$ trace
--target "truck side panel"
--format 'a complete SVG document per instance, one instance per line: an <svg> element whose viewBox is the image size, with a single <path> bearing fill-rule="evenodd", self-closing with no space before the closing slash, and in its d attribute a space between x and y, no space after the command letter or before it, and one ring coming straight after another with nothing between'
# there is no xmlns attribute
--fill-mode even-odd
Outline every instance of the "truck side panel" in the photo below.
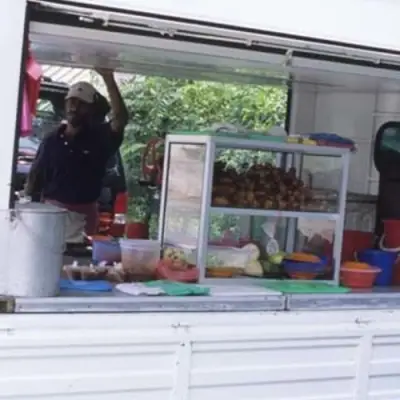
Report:
<svg viewBox="0 0 400 400"><path fill-rule="evenodd" d="M109 315L105 314L73 315L4 315L0 321L0 399L109 400L156 400L163 399L196 400L225 398L231 400L318 400L394 400L400 398L400 312L369 311L250 313L166 314L137 314Z"/></svg>

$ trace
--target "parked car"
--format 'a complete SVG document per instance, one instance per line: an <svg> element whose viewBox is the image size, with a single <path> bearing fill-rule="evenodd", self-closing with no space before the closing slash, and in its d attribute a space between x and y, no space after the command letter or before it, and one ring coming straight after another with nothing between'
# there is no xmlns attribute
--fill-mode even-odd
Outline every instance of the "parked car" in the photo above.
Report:
<svg viewBox="0 0 400 400"><path fill-rule="evenodd" d="M57 83L45 78L42 83L39 97L37 105L37 113L33 121L33 128L30 136L20 137L18 149L16 175L13 185L16 191L23 190L27 177L40 144L44 136L56 128L64 118L64 102L68 89L68 85L61 83ZM127 192L125 176L121 155L118 151L108 162L107 170L101 195L98 200L100 215L99 234L111 231L115 236L122 236L124 232L128 202L127 201ZM35 197L39 197L38 193ZM40 200L36 198L33 200Z"/></svg>

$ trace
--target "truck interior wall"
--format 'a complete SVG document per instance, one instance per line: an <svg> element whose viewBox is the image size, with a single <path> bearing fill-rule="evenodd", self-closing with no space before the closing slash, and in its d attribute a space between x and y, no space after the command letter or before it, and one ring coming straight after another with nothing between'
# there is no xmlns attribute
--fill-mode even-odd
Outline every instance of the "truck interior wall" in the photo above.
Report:
<svg viewBox="0 0 400 400"><path fill-rule="evenodd" d="M294 99L293 103L291 132L303 133L308 132L334 132L351 139L356 143L358 150L352 157L349 177L348 194L348 204L346 210L345 228L373 232L375 221L375 197L378 191L378 175L373 163L372 155L375 134L383 123L400 119L400 92L383 92L367 90L346 90L330 87L299 83L293 85ZM306 157L303 168L311 173L314 186L324 188L337 189L340 182L339 170L330 159L318 160ZM369 201L351 201L350 193L361 195Z"/></svg>
<svg viewBox="0 0 400 400"><path fill-rule="evenodd" d="M328 91L326 87L321 87L304 84L294 85L297 107L293 111L295 115L291 131L300 133L311 132L334 132L356 141L358 151L352 157L348 188L349 192L364 194L376 194L376 190L371 190L370 183L370 177L374 169L371 157L374 137L376 132L383 123L393 118L391 113L397 108L396 102L400 104L400 94L380 94L373 92L344 92L333 89ZM318 172L314 165L304 165L314 173ZM336 183L336 179L331 180L334 189Z"/></svg>
<svg viewBox="0 0 400 400"><path fill-rule="evenodd" d="M370 163L370 155L371 143L373 132L373 115L375 107L376 97L374 93L340 93L318 92L317 95L314 128L313 132L335 132L355 141L359 150L352 156L349 177L348 191L350 192L366 194L368 190L367 173ZM335 185L339 185L338 181L334 180Z"/></svg>

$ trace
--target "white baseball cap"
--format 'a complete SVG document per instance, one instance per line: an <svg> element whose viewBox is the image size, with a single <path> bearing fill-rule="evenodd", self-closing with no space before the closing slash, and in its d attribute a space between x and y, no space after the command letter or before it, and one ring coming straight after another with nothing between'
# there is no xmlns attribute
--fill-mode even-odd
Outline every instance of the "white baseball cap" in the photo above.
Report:
<svg viewBox="0 0 400 400"><path fill-rule="evenodd" d="M96 90L90 83L86 82L79 82L71 85L67 94L66 99L75 98L76 98L86 103L90 104L94 103L97 92Z"/></svg>

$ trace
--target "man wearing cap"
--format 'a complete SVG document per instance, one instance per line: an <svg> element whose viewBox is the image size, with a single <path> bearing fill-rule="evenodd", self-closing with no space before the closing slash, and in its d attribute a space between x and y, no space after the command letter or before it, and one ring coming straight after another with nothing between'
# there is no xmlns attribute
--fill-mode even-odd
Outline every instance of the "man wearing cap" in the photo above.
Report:
<svg viewBox="0 0 400 400"><path fill-rule="evenodd" d="M40 190L43 201L62 207L69 211L70 223L77 220L76 216L81 217L81 226L87 235L92 235L96 232L98 220L97 200L101 193L103 179L105 175L107 162L112 155L116 153L122 142L124 129L129 116L111 70L96 70L102 77L107 88L111 104L112 118L109 122L105 121L105 109L101 96L92 85L86 82L80 82L71 86L66 97L65 107L66 115L66 122L53 132L46 136L41 143L27 181L25 194L30 196L36 191ZM104 115L99 115L99 104L102 104L102 110Z"/></svg>

